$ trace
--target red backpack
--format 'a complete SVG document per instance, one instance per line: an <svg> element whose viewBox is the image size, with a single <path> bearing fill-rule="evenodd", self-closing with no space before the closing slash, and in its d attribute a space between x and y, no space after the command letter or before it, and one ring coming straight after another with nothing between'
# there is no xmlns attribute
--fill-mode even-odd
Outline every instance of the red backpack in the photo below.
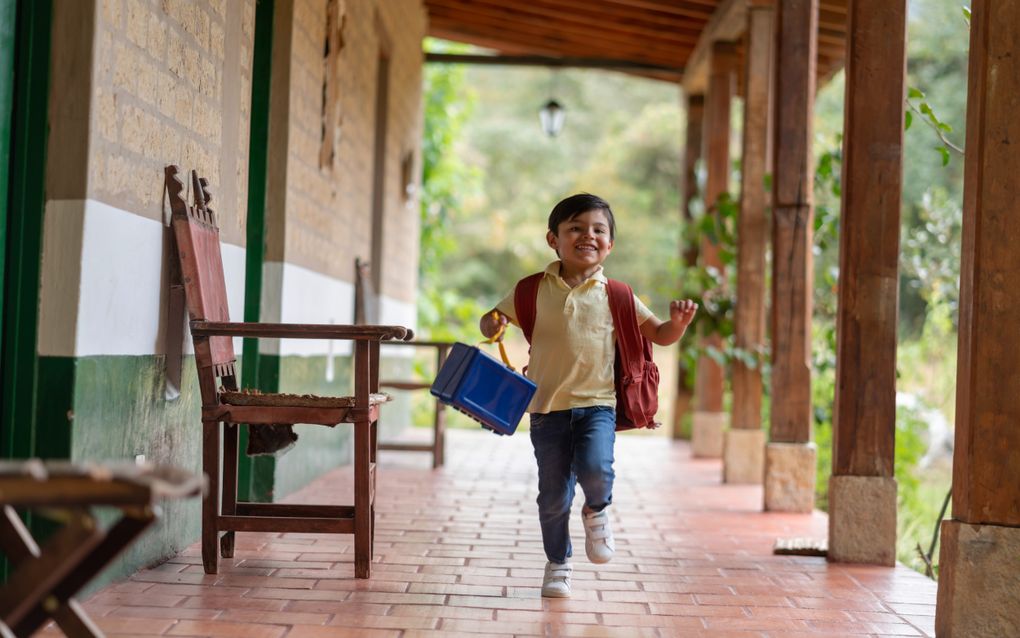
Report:
<svg viewBox="0 0 1020 638"><path fill-rule="evenodd" d="M654 420L658 405L658 395L659 371L652 359L652 343L640 333L632 290L629 285L609 278L607 289L616 338L616 354L614 366L614 378L617 401L616 409L617 431L638 428L657 428L660 424ZM518 322L527 340L531 343L537 310L537 296L540 283L545 272L531 275L519 281L515 289L514 304Z"/></svg>

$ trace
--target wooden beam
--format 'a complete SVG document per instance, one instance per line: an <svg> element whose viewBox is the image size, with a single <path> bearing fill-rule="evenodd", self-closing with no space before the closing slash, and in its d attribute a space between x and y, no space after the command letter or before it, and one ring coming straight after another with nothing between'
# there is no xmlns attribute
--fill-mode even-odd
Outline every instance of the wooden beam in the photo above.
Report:
<svg viewBox="0 0 1020 638"><path fill-rule="evenodd" d="M842 201L840 224L840 268L837 317L837 361L834 412L833 475L892 477L896 415L896 355L898 320L899 249L906 58L906 0L856 0L852 8L846 75Z"/></svg>
<svg viewBox="0 0 1020 638"><path fill-rule="evenodd" d="M1020 143L1020 120L1016 116L1017 97L1020 93L1020 55L1016 25L1020 23L1020 6L1015 2L976 0L971 27L964 186L955 443L953 469L953 519L967 523L1020 527L1020 482L1016 481L1020 458L1020 334L1016 327L1020 312L1020 232Z"/></svg>
<svg viewBox="0 0 1020 638"><path fill-rule="evenodd" d="M745 95L741 181L740 214L737 235L737 296L735 312L735 347L752 351L759 350L765 343L765 254L768 237L768 227L766 215L767 194L764 181L766 170L769 129L769 97L773 36L773 11L771 7L751 7L748 13L748 44L745 59ZM732 373L732 392L731 429L760 429L763 391L761 367L751 368L735 360Z"/></svg>
<svg viewBox="0 0 1020 638"><path fill-rule="evenodd" d="M812 268L813 206L812 122L816 75L816 27L818 0L778 0L777 7L774 113L776 118L776 137L774 142L772 297L772 392L770 441L787 443L806 443L810 441L812 420L810 363L813 278Z"/></svg>
<svg viewBox="0 0 1020 638"><path fill-rule="evenodd" d="M684 91L691 94L705 93L707 86L712 45L715 41L737 41L746 29L748 0L722 0L705 27L685 65Z"/></svg>
<svg viewBox="0 0 1020 638"><path fill-rule="evenodd" d="M430 19L446 19L477 29L486 29L495 34L509 34L519 33L543 38L553 42L569 42L579 47L576 51L618 47L635 51L673 51L678 47L694 47L698 35L661 31L657 35L635 34L594 22L574 21L564 18L556 19L517 12L495 7L471 5L471 9L459 8L452 1L448 4L440 0L435 0L429 11Z"/></svg>
<svg viewBox="0 0 1020 638"><path fill-rule="evenodd" d="M644 64L626 60L591 58L539 56L528 56L456 54L425 53L425 63L484 65L511 66L531 66L565 68L591 68L627 71L644 71L671 74L679 78L682 74L682 69L649 64Z"/></svg>
<svg viewBox="0 0 1020 638"><path fill-rule="evenodd" d="M692 45L697 41L703 26L702 20L673 16L659 12L614 9L601 4L588 3L566 6L561 2L546 0L531 0L509 7L505 0L471 0L470 4L461 0L429 0L430 6L443 7L460 10L466 7L491 12L503 16L533 17L568 28L581 27L588 29L596 29L611 33L622 33L629 37L642 36L656 40L671 40L685 36Z"/></svg>
<svg viewBox="0 0 1020 638"><path fill-rule="evenodd" d="M573 54L580 50L593 57L619 58L668 66L678 65L678 60L685 60L691 47L678 42L667 46L644 45L639 38L629 42L623 40L611 42L604 41L597 32L587 35L561 31L551 27L529 27L515 30L513 25L505 23L500 20L480 17L469 20L439 10L430 17L430 35L436 36L440 33L450 39L469 43L488 42L489 47L505 52L509 46L527 47L522 53L534 53L556 55Z"/></svg>
<svg viewBox="0 0 1020 638"><path fill-rule="evenodd" d="M716 203L720 195L728 191L730 164L730 114L734 80L734 72L737 61L734 43L715 42L712 49L711 68L705 110L704 154L707 174L704 198L706 214L717 215ZM696 387L697 411L718 413L723 411L723 396L725 381L725 373L721 365L711 358L704 356L698 361ZM719 256L719 247L704 236L700 248L700 259L703 266L715 268L721 271L724 267ZM708 333L701 336L705 345L722 350L722 340L718 333Z"/></svg>

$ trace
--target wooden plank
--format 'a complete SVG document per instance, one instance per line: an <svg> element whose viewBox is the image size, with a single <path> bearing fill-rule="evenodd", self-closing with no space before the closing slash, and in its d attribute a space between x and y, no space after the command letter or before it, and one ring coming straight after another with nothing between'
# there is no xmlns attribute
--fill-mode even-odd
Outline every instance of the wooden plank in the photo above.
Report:
<svg viewBox="0 0 1020 638"><path fill-rule="evenodd" d="M746 28L748 0L723 0L718 7L705 27L693 51L687 60L685 66L684 90L690 94L706 93L710 69L713 44L717 41L734 41L740 38Z"/></svg>
<svg viewBox="0 0 1020 638"><path fill-rule="evenodd" d="M408 340L413 339L413 332L402 326L319 324L264 323L248 322L243 323L231 322L216 322L194 321L191 324L192 335L197 336L209 336L218 335L246 337L318 339L379 340L395 339Z"/></svg>
<svg viewBox="0 0 1020 638"><path fill-rule="evenodd" d="M352 519L336 518L289 517L288 516L218 516L218 525L221 530L230 530L246 532L281 532L351 534L354 527Z"/></svg>
<svg viewBox="0 0 1020 638"><path fill-rule="evenodd" d="M753 351L760 349L765 340L765 256L768 234L768 225L765 212L767 201L764 181L766 170L769 129L769 97L773 34L773 11L771 7L752 7L748 13L748 34L742 156L740 216L738 223L737 270L737 296L735 312L735 347ZM763 388L761 369L748 367L740 361L735 361L732 370L732 394L731 427L739 429L760 429Z"/></svg>
<svg viewBox="0 0 1020 638"><path fill-rule="evenodd" d="M776 10L776 42L774 111L776 131L774 150L772 241L773 245L772 304L772 391L770 439L775 442L804 443L810 441L812 418L810 386L810 347L813 278L812 267L813 207L812 124L815 84L817 0L778 0Z"/></svg>
<svg viewBox="0 0 1020 638"><path fill-rule="evenodd" d="M639 37L631 38L608 33L594 25L589 29L564 30L546 20L531 20L506 17L493 17L481 12L467 12L435 6L430 12L430 21L452 32L481 35L512 43L533 43L551 46L560 54L582 51L594 53L600 57L614 57L653 61L664 64L676 63L678 59L686 59L686 52L694 47L695 37L680 37L648 42Z"/></svg>
<svg viewBox="0 0 1020 638"><path fill-rule="evenodd" d="M696 42L701 30L700 21L653 14L642 11L613 11L602 5L591 3L566 9L561 3L534 0L509 8L504 0L474 0L467 6L460 0L429 0L429 7L443 7L459 11L467 7L503 18L510 16L529 20L538 19L564 30L582 29L586 31L594 27L607 33L624 35L629 38L646 37L655 40L670 40L685 38L692 44Z"/></svg>
<svg viewBox="0 0 1020 638"><path fill-rule="evenodd" d="M615 59L584 57L562 57L531 55L527 56L468 54L425 53L425 63L484 65L559 68L588 68L627 71L643 71L674 74L679 77L683 70L680 66L666 66Z"/></svg>
<svg viewBox="0 0 1020 638"><path fill-rule="evenodd" d="M713 46L711 72L705 109L704 152L707 175L704 198L707 214L716 215L715 204L719 196L728 191L728 184L730 168L730 114L732 97L734 89L734 73L737 61L734 43L716 42ZM725 370L714 360L704 355L698 362L695 394L698 411L719 412L723 411L723 394L725 382ZM720 259L718 247L705 236L700 243L700 259L703 266L723 270L723 265ZM701 336L706 347L722 349L721 335L714 333Z"/></svg>
<svg viewBox="0 0 1020 638"><path fill-rule="evenodd" d="M598 9L610 16L639 14L648 20L656 21L661 20L665 22L680 20L693 24L697 23L702 26L707 22L716 8L717 0L708 3L662 2L643 2L637 0L637 4L633 4L627 0L603 0L598 3ZM589 0L555 0L555 4L567 10L591 7L594 3Z"/></svg>
<svg viewBox="0 0 1020 638"><path fill-rule="evenodd" d="M953 518L966 523L1020 526L1020 483L1016 480L1020 449L1020 335L1015 323L1020 311L1020 249L1020 181L1020 120L1016 115L1016 103L1020 90L1020 52L1016 25L1020 24L1020 3L976 0L972 6L968 93L961 277L956 426L953 471Z"/></svg>
<svg viewBox="0 0 1020 638"><path fill-rule="evenodd" d="M903 113L905 93L907 0L856 0L851 7L846 73L842 205L840 223L840 271L837 316L837 361L834 412L833 475L893 477L895 427L896 355L898 319L898 272L902 175Z"/></svg>
<svg viewBox="0 0 1020 638"><path fill-rule="evenodd" d="M303 504L265 503L248 502L241 502L236 504L237 516L260 516L322 518L342 518L353 519L354 511L354 506Z"/></svg>
<svg viewBox="0 0 1020 638"><path fill-rule="evenodd" d="M473 5L468 9L458 9L445 4L449 0L437 0L430 10L430 19L455 19L466 27L485 30L508 35L514 33L541 37L556 42L569 42L580 43L587 38L587 48L640 48L641 43L647 43L652 50L670 50L679 45L694 47L698 38L698 30L648 30L643 32L602 24L596 21L574 20L565 15L558 18L510 11L504 8Z"/></svg>

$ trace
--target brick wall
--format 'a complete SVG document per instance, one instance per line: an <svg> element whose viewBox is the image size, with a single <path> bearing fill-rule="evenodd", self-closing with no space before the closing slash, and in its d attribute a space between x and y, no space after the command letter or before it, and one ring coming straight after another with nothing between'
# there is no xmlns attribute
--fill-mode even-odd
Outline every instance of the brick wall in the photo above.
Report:
<svg viewBox="0 0 1020 638"><path fill-rule="evenodd" d="M387 124L383 230L384 252L382 294L402 301L413 302L416 285L419 229L417 197L404 198L401 162L410 153L415 183L420 172L422 40L427 22L420 0L289 0L278 5L278 19L291 25L278 23L274 45L274 75L280 63L288 65L274 81L272 139L286 147L271 149L270 172L286 174L286 196L270 195L267 260L295 264L343 281L353 281L354 256L370 257L372 233L373 160L376 122L377 76L380 51L388 53L390 74ZM331 5L344 18L341 50L334 49L335 60L324 54ZM332 161L322 162L324 135L332 135ZM339 123L334 130L324 131L323 121ZM280 130L281 120L286 121L286 131Z"/></svg>
<svg viewBox="0 0 1020 638"><path fill-rule="evenodd" d="M206 174L213 185L224 241L243 246L247 191L247 174L252 53L254 37L255 0L96 0L94 81L87 196L150 218L161 219L163 166L171 161Z"/></svg>

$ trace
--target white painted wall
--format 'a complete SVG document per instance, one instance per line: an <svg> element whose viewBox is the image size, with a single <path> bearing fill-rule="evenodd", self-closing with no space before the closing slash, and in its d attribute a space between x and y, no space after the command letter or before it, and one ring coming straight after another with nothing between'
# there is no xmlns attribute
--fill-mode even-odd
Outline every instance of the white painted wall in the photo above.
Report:
<svg viewBox="0 0 1020 638"><path fill-rule="evenodd" d="M142 355L165 354L164 337L167 321L169 230L161 223L92 199L84 200L55 200L47 202L44 226L38 353L44 356ZM268 322L344 324L353 323L354 285L290 264L271 262L264 265L262 317ZM222 254L231 321L243 321L245 275L245 248L223 243ZM351 353L350 342L308 340L262 340L260 350L265 353L287 356L343 355ZM381 304L381 323L416 326L415 305L383 297ZM235 352L241 353L241 339L235 339ZM190 339L185 338L186 351L191 352Z"/></svg>

